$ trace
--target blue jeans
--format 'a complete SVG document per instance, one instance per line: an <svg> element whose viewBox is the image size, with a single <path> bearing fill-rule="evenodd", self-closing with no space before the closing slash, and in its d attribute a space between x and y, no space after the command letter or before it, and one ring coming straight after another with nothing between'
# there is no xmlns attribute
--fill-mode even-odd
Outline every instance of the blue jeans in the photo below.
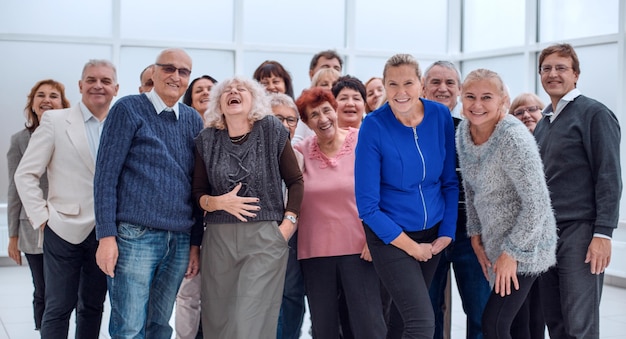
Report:
<svg viewBox="0 0 626 339"><path fill-rule="evenodd" d="M118 226L117 242L119 254L113 278L108 277L109 296L111 304L111 313L109 331L112 339L125 338L158 338L168 339L172 337L172 329L169 323L177 293L188 264L189 256L190 237L188 233L165 231L121 222Z"/></svg>
<svg viewBox="0 0 626 339"><path fill-rule="evenodd" d="M483 312L491 291L489 284L483 273L482 269L472 248L470 239L466 237L457 237L457 239L443 251L436 271L429 292L435 315L435 332L434 339L443 339L443 331L445 298L444 294L449 270L452 263L455 274L457 285L462 302L462 306L467 318L466 334L468 339L483 339L481 324Z"/></svg>
<svg viewBox="0 0 626 339"><path fill-rule="evenodd" d="M289 241L289 254L286 272L282 302L278 320L278 324L277 339L295 339L300 338L302 324L305 312L305 307L304 298L305 294L304 283L300 263L297 259L297 230Z"/></svg>

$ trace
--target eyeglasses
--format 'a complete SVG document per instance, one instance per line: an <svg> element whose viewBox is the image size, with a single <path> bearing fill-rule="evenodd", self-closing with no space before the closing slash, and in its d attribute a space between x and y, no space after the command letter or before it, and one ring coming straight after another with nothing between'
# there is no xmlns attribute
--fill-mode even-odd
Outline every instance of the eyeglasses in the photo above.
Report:
<svg viewBox="0 0 626 339"><path fill-rule="evenodd" d="M538 106L531 106L529 107L516 110L511 114L515 116L516 117L520 117L524 115L526 111L527 112L530 114L530 113L534 113L540 110L541 108Z"/></svg>
<svg viewBox="0 0 626 339"><path fill-rule="evenodd" d="M178 68L171 64L158 64L158 63L155 65L161 67L166 74L172 74L178 71L178 73L181 77L185 77L186 78L190 76L191 72L191 70L186 68Z"/></svg>
<svg viewBox="0 0 626 339"><path fill-rule="evenodd" d="M563 65L556 65L555 67L554 65L554 70L559 74L561 74L565 72L571 68L572 67L570 67ZM544 65L539 68L540 72L540 73L547 74L551 72L553 68L553 66L549 65Z"/></svg>
<svg viewBox="0 0 626 339"><path fill-rule="evenodd" d="M296 126L297 122L298 122L298 118L290 117L286 117L279 115L275 115L275 116L281 123L285 121L287 121L287 125L292 127Z"/></svg>

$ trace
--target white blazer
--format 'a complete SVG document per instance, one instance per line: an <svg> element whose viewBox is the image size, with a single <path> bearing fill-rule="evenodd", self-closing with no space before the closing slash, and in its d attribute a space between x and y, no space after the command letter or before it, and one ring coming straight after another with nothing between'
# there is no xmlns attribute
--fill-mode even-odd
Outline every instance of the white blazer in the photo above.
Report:
<svg viewBox="0 0 626 339"><path fill-rule="evenodd" d="M44 223L63 239L73 244L78 244L85 240L95 226L95 220L93 190L93 181L95 170L95 160L90 151L80 105L71 108L47 111L43 116L39 126L33 134L14 176L15 183L24 208L30 222L37 229ZM47 201L39 185L40 177L47 171L49 185Z"/></svg>

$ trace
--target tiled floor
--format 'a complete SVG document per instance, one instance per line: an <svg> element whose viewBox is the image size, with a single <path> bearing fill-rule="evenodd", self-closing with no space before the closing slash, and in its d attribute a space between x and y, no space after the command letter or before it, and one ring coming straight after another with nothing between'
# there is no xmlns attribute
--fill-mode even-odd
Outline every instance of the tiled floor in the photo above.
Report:
<svg viewBox="0 0 626 339"><path fill-rule="evenodd" d="M31 298L32 288L29 270L26 266L19 267L15 266L0 267L0 339L34 339L39 338L39 333L33 330ZM601 338L605 339L614 338L626 338L626 289L609 286L605 286L601 306ZM453 292L452 329L452 339L461 339L465 337L465 316L460 306L460 300L457 293ZM109 309L107 300L105 307L105 313L100 338L109 338L107 330ZM308 330L311 325L307 314L304 324L302 338L309 339ZM74 338L73 325L70 330L69 338ZM457 287L453 286L455 292Z"/></svg>

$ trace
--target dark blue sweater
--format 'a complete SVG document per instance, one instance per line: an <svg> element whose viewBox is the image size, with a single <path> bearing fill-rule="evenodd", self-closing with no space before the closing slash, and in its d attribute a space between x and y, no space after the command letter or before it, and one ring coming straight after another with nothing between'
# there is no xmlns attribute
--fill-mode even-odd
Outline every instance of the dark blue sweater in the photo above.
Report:
<svg viewBox="0 0 626 339"><path fill-rule="evenodd" d="M153 103L143 94L127 96L119 100L110 110L103 129L96 165L94 184L96 224L96 235L98 239L117 235L117 223L122 222L164 230L190 232L194 223L191 193L191 184L194 165L194 138L202 128L202 120L196 111L185 105L179 104L179 119L175 120L156 114Z"/></svg>
<svg viewBox="0 0 626 339"><path fill-rule="evenodd" d="M546 117L537 124L534 133L544 165L546 177L558 226L562 229L571 221L591 221L594 225L594 232L610 236L617 225L619 217L619 206L622 188L620 160L620 142L621 134L618 120L608 108L596 100L579 95L562 110L552 123Z"/></svg>
<svg viewBox="0 0 626 339"><path fill-rule="evenodd" d="M369 114L362 124L356 149L355 172L355 183L356 199L359 215L363 220L382 241L388 243L398 237L402 231L419 231L430 228L441 222L439 236L455 237L459 191L456 167L454 124L448 108L438 103L422 99L424 106L424 117L421 123L415 128L405 126L397 120L388 104Z"/></svg>

